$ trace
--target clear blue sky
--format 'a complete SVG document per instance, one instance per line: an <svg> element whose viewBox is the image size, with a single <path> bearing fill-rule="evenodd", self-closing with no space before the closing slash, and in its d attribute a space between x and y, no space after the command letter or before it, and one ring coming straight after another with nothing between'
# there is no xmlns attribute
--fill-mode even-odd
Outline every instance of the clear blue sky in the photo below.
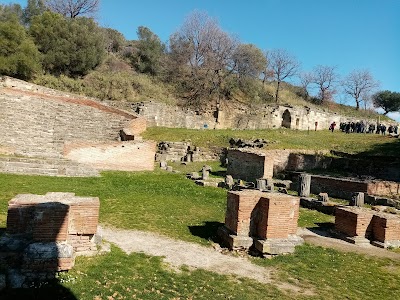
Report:
<svg viewBox="0 0 400 300"><path fill-rule="evenodd" d="M101 0L100 11L97 18L100 25L113 28L124 34L127 39L135 39L138 26L147 26L166 43L171 34L178 30L188 15L195 10L204 11L218 20L222 29L237 36L244 43L253 43L263 50L283 48L295 55L302 65L302 69L307 71L318 65L337 66L338 73L343 77L355 69L368 69L381 84L380 89L400 92L400 0L250 0L246 1L218 0L151 0L143 1L121 0ZM0 0L0 3L19 3L26 7L27 0ZM348 104L355 104L349 99Z"/></svg>

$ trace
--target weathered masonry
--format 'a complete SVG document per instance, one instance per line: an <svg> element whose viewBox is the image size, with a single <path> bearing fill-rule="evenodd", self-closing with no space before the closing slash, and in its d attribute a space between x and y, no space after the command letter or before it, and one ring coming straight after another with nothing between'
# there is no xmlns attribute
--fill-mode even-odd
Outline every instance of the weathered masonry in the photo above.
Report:
<svg viewBox="0 0 400 300"><path fill-rule="evenodd" d="M341 236L348 241L356 244L371 243L379 247L385 248L390 247L400 247L400 216L382 212L377 212L370 209L359 207L337 207L335 215L335 230L344 236Z"/></svg>
<svg viewBox="0 0 400 300"><path fill-rule="evenodd" d="M322 110L312 109L308 107L296 107L280 105L260 105L252 107L238 107L227 103L214 108L213 110L201 112L164 104L157 102L147 101L131 105L132 109L141 116L145 118L150 126L176 127L198 129L262 129L285 128L301 130L327 130L332 122L340 123L350 121L349 118L326 112ZM318 123L315 128L316 121Z"/></svg>
<svg viewBox="0 0 400 300"><path fill-rule="evenodd" d="M225 218L225 225L219 229L219 235L230 248L250 248L253 244L256 249L265 254L276 254L289 253L293 252L296 245L302 244L303 240L296 235L297 229L297 223L299 215L299 198L284 194L271 192L271 193L254 190L245 190L241 191L232 191L227 193L227 206Z"/></svg>
<svg viewBox="0 0 400 300"><path fill-rule="evenodd" d="M5 154L11 157L37 158L44 159L66 159L77 162L80 166L99 170L108 169L139 170L152 170L154 166L155 142L143 142L139 136L146 128L146 120L132 113L111 107L93 99L57 91L4 76L0 81L0 154ZM23 163L13 160L5 160L0 163L0 172L11 172L26 169L27 173L66 176L74 176L75 166L70 166L64 162L56 161L46 171L35 163L27 160ZM77 171L77 175L86 176L85 172ZM140 156L141 164L137 167L137 161Z"/></svg>
<svg viewBox="0 0 400 300"><path fill-rule="evenodd" d="M99 208L100 204L98 197L77 197L72 193L48 193L44 195L21 194L9 201L6 232L0 239L0 265L6 268L0 268L0 277L5 277L8 286L12 288L28 287L34 282L54 278L56 272L68 270L74 266L75 256L97 253L96 243L99 239L95 237L98 229Z"/></svg>

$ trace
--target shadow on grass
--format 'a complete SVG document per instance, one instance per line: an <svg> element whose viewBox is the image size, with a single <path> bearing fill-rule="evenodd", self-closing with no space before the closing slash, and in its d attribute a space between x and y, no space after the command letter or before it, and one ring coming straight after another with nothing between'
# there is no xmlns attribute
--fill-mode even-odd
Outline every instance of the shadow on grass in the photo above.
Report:
<svg viewBox="0 0 400 300"><path fill-rule="evenodd" d="M228 172L224 171L211 171L210 174L214 176L221 177L226 177L226 173Z"/></svg>
<svg viewBox="0 0 400 300"><path fill-rule="evenodd" d="M314 227L307 227L307 229L316 234L320 236L326 236L328 237L332 235L330 231L334 229L335 224L331 222L322 222L320 223L314 223L318 226Z"/></svg>
<svg viewBox="0 0 400 300"><path fill-rule="evenodd" d="M214 221L206 221L203 225L189 226L189 229L192 235L197 236L203 239L209 240L214 242L218 242L219 240L217 234L217 232L218 228L224 225L223 223Z"/></svg>
<svg viewBox="0 0 400 300"><path fill-rule="evenodd" d="M395 159L396 161L400 160L398 156L398 154L400 151L400 139L398 138L390 138L396 140L389 143L379 144L378 144L373 147L370 151L363 152L358 154L357 156L361 156L361 157L365 156L368 157L372 156L379 157L383 160L393 161L391 160Z"/></svg>
<svg viewBox="0 0 400 300"><path fill-rule="evenodd" d="M69 289L64 287L58 283L58 280L53 282L49 282L44 286L37 287L31 288L7 289L0 292L0 299L5 300L30 299L44 300L53 300L57 299L70 300L76 300L78 299Z"/></svg>

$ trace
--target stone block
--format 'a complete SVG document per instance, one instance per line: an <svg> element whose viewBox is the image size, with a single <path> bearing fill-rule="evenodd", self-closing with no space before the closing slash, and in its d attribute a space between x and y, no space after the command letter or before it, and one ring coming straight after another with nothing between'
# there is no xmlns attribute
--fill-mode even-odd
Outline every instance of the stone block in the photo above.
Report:
<svg viewBox="0 0 400 300"><path fill-rule="evenodd" d="M372 220L374 213L369 209L362 208L358 207L337 207L335 214L335 230L344 236L350 242L358 244L366 242L365 239L371 237L372 233Z"/></svg>
<svg viewBox="0 0 400 300"><path fill-rule="evenodd" d="M217 234L221 239L222 240L224 245L228 246L229 249L246 249L250 248L253 244L253 240L251 237L242 235L237 235L224 226L222 226L218 228Z"/></svg>
<svg viewBox="0 0 400 300"><path fill-rule="evenodd" d="M264 254L273 255L292 253L295 251L295 247L304 243L304 241L301 237L295 236L290 236L286 239L259 239L254 241L255 248L259 251Z"/></svg>

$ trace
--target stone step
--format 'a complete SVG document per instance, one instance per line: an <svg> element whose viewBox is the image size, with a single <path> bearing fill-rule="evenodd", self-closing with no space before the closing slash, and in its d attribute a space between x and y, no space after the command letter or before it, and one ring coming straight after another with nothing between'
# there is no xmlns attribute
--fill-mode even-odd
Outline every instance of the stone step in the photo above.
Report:
<svg viewBox="0 0 400 300"><path fill-rule="evenodd" d="M3 173L22 174L54 176L83 177L96 177L100 176L98 171L89 166L64 159L48 159L5 156L6 157L0 157L0 172Z"/></svg>

